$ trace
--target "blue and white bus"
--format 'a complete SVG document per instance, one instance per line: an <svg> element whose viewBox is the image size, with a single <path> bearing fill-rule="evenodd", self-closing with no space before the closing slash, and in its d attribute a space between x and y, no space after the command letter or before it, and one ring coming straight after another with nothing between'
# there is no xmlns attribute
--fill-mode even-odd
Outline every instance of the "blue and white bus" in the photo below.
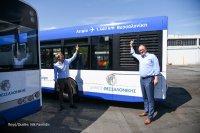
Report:
<svg viewBox="0 0 200 133"><path fill-rule="evenodd" d="M17 0L13 1L6 0L2 0L0 6L0 126L31 114L40 110L42 106L41 95L40 60L40 51L38 35L38 24L37 13L32 7L25 3Z"/></svg>
<svg viewBox="0 0 200 133"><path fill-rule="evenodd" d="M79 96L99 98L109 100L135 102L143 102L140 85L139 64L137 60L130 55L130 46L129 44L130 40L134 39L136 44L135 49L138 49L139 44L145 44L147 47L149 52L154 54L158 57L161 70L161 74L159 76L159 83L155 89L155 98L162 101L166 99L166 93L167 89L166 80L167 46L167 34L168 18L165 16L160 16L158 17L153 17L128 20L102 24L95 24L64 28L41 31L41 63L42 69L41 73L42 77L42 87L43 91L54 92L54 76L53 65L56 61L55 55L60 51L64 53L65 58L71 57L74 52L74 47L78 44L80 47L80 51L78 57L71 65L70 75L78 84L78 88Z"/></svg>

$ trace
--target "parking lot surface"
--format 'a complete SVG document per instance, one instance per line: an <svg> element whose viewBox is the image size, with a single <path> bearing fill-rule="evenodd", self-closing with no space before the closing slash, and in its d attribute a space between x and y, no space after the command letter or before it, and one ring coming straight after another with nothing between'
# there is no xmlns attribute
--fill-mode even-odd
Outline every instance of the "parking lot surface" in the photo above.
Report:
<svg viewBox="0 0 200 133"><path fill-rule="evenodd" d="M143 132L154 133L200 133L200 90L200 66L167 66L167 79L168 85L167 98L165 102L161 103L156 103L155 120L149 125L145 126L144 124L145 118L138 117L138 114L143 111L143 103L131 103L108 101L101 100L95 99L83 99L78 103L76 103L78 109L73 109L69 108L69 104L67 100L63 111L59 111L59 102L56 96L52 94L43 94L43 106L42 110L34 114L9 124L1 128L1 131L12 133L12 132L27 133L80 133L78 132L87 133L139 133ZM20 126L11 126L16 123L22 124Z"/></svg>

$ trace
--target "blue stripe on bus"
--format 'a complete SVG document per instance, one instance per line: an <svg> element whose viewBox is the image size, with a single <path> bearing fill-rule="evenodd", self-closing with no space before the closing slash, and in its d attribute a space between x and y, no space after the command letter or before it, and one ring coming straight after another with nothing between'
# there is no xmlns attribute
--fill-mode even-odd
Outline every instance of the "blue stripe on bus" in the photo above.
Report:
<svg viewBox="0 0 200 133"><path fill-rule="evenodd" d="M28 42L27 41L27 33L22 33L20 34L19 35L19 42L22 43Z"/></svg>
<svg viewBox="0 0 200 133"><path fill-rule="evenodd" d="M143 102L143 98L142 97L132 96L121 95L111 94L101 93L91 92L87 92L79 91L79 94L77 94L81 97L84 97L95 98L107 100L119 101L128 102ZM46 92L55 93L55 92L54 88L48 87L42 87L42 92ZM156 101L161 102L165 101L165 99L156 99Z"/></svg>
<svg viewBox="0 0 200 133"><path fill-rule="evenodd" d="M55 92L54 88L50 87L42 87L42 92L47 92L54 93Z"/></svg>
<svg viewBox="0 0 200 133"><path fill-rule="evenodd" d="M6 110L0 111L0 118L4 118L7 122L11 122L15 120L19 119L34 113L40 110L41 110L42 106L40 104L40 99L36 100L22 105L19 105L16 107L11 108Z"/></svg>
<svg viewBox="0 0 200 133"><path fill-rule="evenodd" d="M82 92L79 91L79 96L83 97L87 97L96 98L107 100L119 101L126 102L143 102L143 98L142 97L132 96L121 95L111 94L100 93L90 92L84 92L80 91ZM155 98L155 101L162 102L164 102L166 99Z"/></svg>
<svg viewBox="0 0 200 133"><path fill-rule="evenodd" d="M13 35L8 35L4 36L0 36L0 45L5 45L14 44L15 42L15 36ZM19 43L23 43L27 42L27 33L23 33L19 34Z"/></svg>
<svg viewBox="0 0 200 133"><path fill-rule="evenodd" d="M15 43L15 40L14 35L7 35L5 36L0 36L0 45L6 45Z"/></svg>
<svg viewBox="0 0 200 133"><path fill-rule="evenodd" d="M101 35L106 35L113 34L126 33L135 32L150 31L163 30L167 30L168 22L168 17L164 16L160 16L158 17L141 18L139 19L127 20L115 22L104 24L97 24L87 25L72 27L63 28L57 29L40 31L40 39L41 41L59 39L69 38L80 37L92 36Z"/></svg>
<svg viewBox="0 0 200 133"><path fill-rule="evenodd" d="M88 92L79 92L79 96L84 97L99 98L99 99L110 100L118 101L129 102L143 102L143 98L142 97L130 96L121 95L111 94L102 93Z"/></svg>
<svg viewBox="0 0 200 133"><path fill-rule="evenodd" d="M108 100L123 101L136 102L140 102L144 100L140 97L129 96L119 95L108 94L102 93L86 92L79 91L79 96L82 97L88 97L102 99ZM55 93L55 92L54 88L48 87L42 87L42 92L46 92Z"/></svg>

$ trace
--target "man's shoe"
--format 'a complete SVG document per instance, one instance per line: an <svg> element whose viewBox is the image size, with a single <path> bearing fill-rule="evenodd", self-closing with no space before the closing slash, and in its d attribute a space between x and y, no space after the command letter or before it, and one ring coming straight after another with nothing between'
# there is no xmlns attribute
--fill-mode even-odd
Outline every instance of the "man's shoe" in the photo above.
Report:
<svg viewBox="0 0 200 133"><path fill-rule="evenodd" d="M74 109L78 108L73 104L72 103L69 107Z"/></svg>
<svg viewBox="0 0 200 133"><path fill-rule="evenodd" d="M147 125L151 123L152 121L152 120L148 118L148 119L145 120L144 124Z"/></svg>
<svg viewBox="0 0 200 133"><path fill-rule="evenodd" d="M141 117L143 117L148 115L148 113L146 112L144 112L138 115Z"/></svg>

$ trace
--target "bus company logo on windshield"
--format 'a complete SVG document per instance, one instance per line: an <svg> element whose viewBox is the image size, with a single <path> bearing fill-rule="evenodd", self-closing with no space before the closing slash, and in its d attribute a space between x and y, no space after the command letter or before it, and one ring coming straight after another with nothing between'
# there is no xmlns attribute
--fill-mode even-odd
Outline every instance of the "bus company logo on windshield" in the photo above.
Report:
<svg viewBox="0 0 200 133"><path fill-rule="evenodd" d="M6 91L8 91L11 86L10 82L8 81L10 80L3 80L0 84L0 86L1 90Z"/></svg>
<svg viewBox="0 0 200 133"><path fill-rule="evenodd" d="M111 75L108 75L106 79L108 84L111 85L115 85L117 81L117 80L114 74L109 74Z"/></svg>

